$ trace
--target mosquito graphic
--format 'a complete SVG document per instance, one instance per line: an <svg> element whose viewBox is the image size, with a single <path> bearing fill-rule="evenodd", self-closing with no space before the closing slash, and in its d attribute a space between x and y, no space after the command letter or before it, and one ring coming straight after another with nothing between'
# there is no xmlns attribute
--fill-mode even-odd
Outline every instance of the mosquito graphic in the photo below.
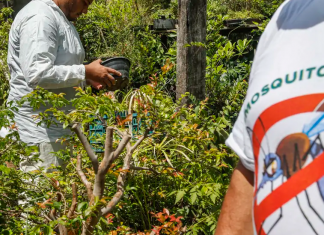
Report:
<svg viewBox="0 0 324 235"><path fill-rule="evenodd" d="M262 147L260 142L257 140L262 151L265 157L264 162L264 168L262 180L257 190L258 195L259 190L263 188L266 183L271 182L271 193L273 190L273 182L282 176L282 184L285 178L287 181L292 176L301 169L302 169L308 159L309 158L314 159L324 151L323 143L320 137L320 133L324 132L324 105L322 100L322 104L317 107L314 112L321 112L319 116L306 125L304 127L302 132L289 135L282 139L277 148L275 153L270 152L269 142L267 138L265 128L261 119L258 119L262 127L265 134L265 140L268 146L268 153L266 153ZM301 206L297 195L295 198L299 208L303 216L315 234L318 234L311 222L306 215ZM308 205L318 218L324 223L324 219L319 214L311 204L307 190L302 191L305 193L307 199ZM318 188L321 196L324 202L324 176L317 183ZM282 208L280 206L280 214L277 220L272 225L267 234L269 235L273 229L283 217ZM252 128L247 128L250 137L254 134ZM260 235L263 228L263 226L266 220L264 220L258 232Z"/></svg>

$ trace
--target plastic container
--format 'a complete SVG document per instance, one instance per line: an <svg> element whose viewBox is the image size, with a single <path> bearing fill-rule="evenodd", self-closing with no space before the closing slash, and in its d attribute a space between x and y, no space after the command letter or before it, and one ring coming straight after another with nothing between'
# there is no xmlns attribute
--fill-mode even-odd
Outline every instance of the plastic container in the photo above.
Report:
<svg viewBox="0 0 324 235"><path fill-rule="evenodd" d="M131 63L129 59L125 57L113 57L107 59L101 63L103 66L111 68L121 73L123 75L120 77L113 75L116 81L116 84L111 87L107 87L108 90L110 91L114 91L125 88L128 85L129 81L129 75Z"/></svg>
<svg viewBox="0 0 324 235"><path fill-rule="evenodd" d="M101 136L106 134L106 129L101 121L102 120L95 119L94 122L96 123L89 125L90 143L93 149L96 153L103 153L104 151L104 144L96 141L96 137L99 135ZM137 113L133 113L132 116L132 121L130 122L132 134L133 139L136 135L139 135L139 131L141 126L141 120L137 121ZM115 114L115 118L119 117L121 120L126 118L128 115L128 111L123 111L125 112L116 112ZM109 118L105 115L102 119L106 120ZM129 124L125 124L125 128L129 128Z"/></svg>

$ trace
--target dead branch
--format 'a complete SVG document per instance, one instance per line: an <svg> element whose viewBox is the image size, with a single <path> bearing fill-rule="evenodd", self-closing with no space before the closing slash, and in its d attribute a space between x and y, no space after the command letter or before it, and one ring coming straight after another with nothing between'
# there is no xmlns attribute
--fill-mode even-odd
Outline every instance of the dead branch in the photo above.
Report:
<svg viewBox="0 0 324 235"><path fill-rule="evenodd" d="M87 190L88 199L91 200L92 198L92 184L88 181L86 176L85 175L82 169L82 160L81 155L77 155L77 164L76 169L79 176L82 182L85 186Z"/></svg>
<svg viewBox="0 0 324 235"><path fill-rule="evenodd" d="M80 128L79 124L74 124L72 127L72 129L77 135L85 149L92 163L93 168L95 173L97 174L99 165L97 157L93 151L91 147L89 142L86 137L82 132Z"/></svg>
<svg viewBox="0 0 324 235"><path fill-rule="evenodd" d="M75 183L73 183L72 186L72 202L71 206L67 215L68 218L71 219L73 215L77 205L77 187Z"/></svg>
<svg viewBox="0 0 324 235"><path fill-rule="evenodd" d="M169 168L173 168L171 169L178 170L174 167L171 167L167 165L160 164L160 165L153 164L152 166L155 168L160 167Z"/></svg>

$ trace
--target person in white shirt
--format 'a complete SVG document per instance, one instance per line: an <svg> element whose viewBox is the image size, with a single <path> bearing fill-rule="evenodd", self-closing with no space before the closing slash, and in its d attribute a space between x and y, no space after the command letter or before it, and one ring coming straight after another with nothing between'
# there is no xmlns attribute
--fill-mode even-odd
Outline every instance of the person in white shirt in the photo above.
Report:
<svg viewBox="0 0 324 235"><path fill-rule="evenodd" d="M223 204L215 235L286 235L290 234L299 235L324 235L324 78L324 0L287 0L279 8L266 28L260 40L253 63L246 98L232 132L226 143L230 147L237 153L240 158L239 164L233 174L229 188Z"/></svg>
<svg viewBox="0 0 324 235"><path fill-rule="evenodd" d="M87 65L83 65L85 53L78 34L74 26L71 22L76 20L79 16L87 12L89 6L93 0L33 0L28 4L17 14L10 30L8 54L7 60L11 76L10 81L10 89L8 102L17 101L34 90L38 86L56 93L65 93L67 99L73 99L76 93L73 87L80 86L87 83L98 89L102 89L115 83L114 78L109 74L121 75L118 71L102 66L98 60ZM22 162L21 169L25 171L31 171L39 167L44 167L45 171L53 164L56 166L62 165L61 160L56 157L53 153L65 147L56 142L57 139L70 134L70 130L63 129L62 125L47 127L44 125L37 126L37 121L34 117L48 108L43 106L38 110L34 111L30 104L26 103L22 107L18 107L18 111L14 113L15 115L15 120L21 140L29 145L38 146L40 153L40 161L32 164L28 161ZM72 107L66 107L64 111L68 111Z"/></svg>

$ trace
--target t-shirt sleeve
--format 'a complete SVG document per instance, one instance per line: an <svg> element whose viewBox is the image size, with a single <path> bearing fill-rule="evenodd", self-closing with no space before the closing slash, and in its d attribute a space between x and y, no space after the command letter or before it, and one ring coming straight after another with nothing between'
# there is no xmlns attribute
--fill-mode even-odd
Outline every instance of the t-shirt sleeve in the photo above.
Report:
<svg viewBox="0 0 324 235"><path fill-rule="evenodd" d="M242 108L240 112L237 120L229 137L226 141L226 145L232 149L239 157L243 165L249 170L254 172L255 168L253 153L252 149L251 140L246 129L246 126L244 116L244 108Z"/></svg>

